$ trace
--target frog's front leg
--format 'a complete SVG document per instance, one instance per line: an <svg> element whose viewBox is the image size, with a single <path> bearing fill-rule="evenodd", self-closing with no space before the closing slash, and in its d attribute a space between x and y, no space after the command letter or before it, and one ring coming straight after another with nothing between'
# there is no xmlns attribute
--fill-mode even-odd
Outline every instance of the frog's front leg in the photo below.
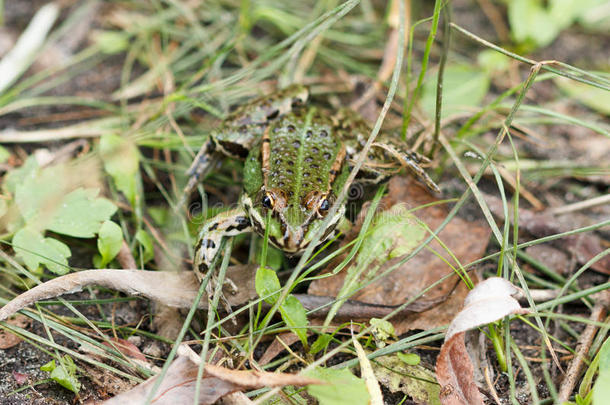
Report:
<svg viewBox="0 0 610 405"><path fill-rule="evenodd" d="M244 159L252 146L261 136L264 129L263 125L252 125L240 127L236 127L229 125L224 125L221 129L210 135L210 139L203 145L196 156L187 172L188 179L187 184L183 190L181 199L177 207L180 208L185 204L187 199L198 183L216 164L220 160L222 156L226 156L238 159Z"/></svg>
<svg viewBox="0 0 610 405"><path fill-rule="evenodd" d="M437 193L440 193L440 189L437 184L433 181L421 166L422 163L430 163L429 159L413 151L404 148L390 141L386 143L381 142L372 144L372 148L378 148L384 150L386 154L392 156L411 171L419 181L423 183L431 190Z"/></svg>
<svg viewBox="0 0 610 405"><path fill-rule="evenodd" d="M206 221L200 229L195 247L194 264L194 270L198 278L202 280L208 271L211 264L219 251L220 245L223 237L234 236L243 233L251 231L251 222L243 209L239 208L223 212Z"/></svg>

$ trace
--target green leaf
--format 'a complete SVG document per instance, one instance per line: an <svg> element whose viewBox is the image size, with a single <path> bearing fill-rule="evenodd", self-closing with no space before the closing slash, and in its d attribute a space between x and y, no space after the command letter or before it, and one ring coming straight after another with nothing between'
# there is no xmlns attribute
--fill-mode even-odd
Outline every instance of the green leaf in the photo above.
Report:
<svg viewBox="0 0 610 405"><path fill-rule="evenodd" d="M323 385L311 385L307 387L308 393L319 401L319 405L365 405L369 403L370 397L365 382L361 379L353 375L349 370L343 369L333 369L317 367L304 373L304 375L327 382L329 384Z"/></svg>
<svg viewBox="0 0 610 405"><path fill-rule="evenodd" d="M65 274L69 271L67 258L71 256L70 248L58 240L51 238L44 238L42 234L30 228L23 228L14 235L12 240L13 248L18 256L22 258L26 266L32 271L36 271L41 264L45 266L52 272L60 275Z"/></svg>
<svg viewBox="0 0 610 405"><path fill-rule="evenodd" d="M268 304L273 305L277 300L279 296L279 291L281 287L279 280L275 271L269 268L264 267L259 267L256 273L255 280L255 287L257 294L261 297L268 297L264 299Z"/></svg>
<svg viewBox="0 0 610 405"><path fill-rule="evenodd" d="M62 234L76 237L87 238L94 237L104 222L109 220L112 215L116 212L117 208L112 202L106 199L97 197L99 191L95 189L84 189L80 188L65 196L61 204L52 217L46 229Z"/></svg>
<svg viewBox="0 0 610 405"><path fill-rule="evenodd" d="M332 339L332 336L328 334L320 334L316 340L312 345L309 352L310 354L314 355L328 347L328 345Z"/></svg>
<svg viewBox="0 0 610 405"><path fill-rule="evenodd" d="M393 326L389 321L376 318L372 318L370 321L371 327L372 325L371 331L378 347L384 347L387 341L388 340L393 337L394 339L396 337L395 330Z"/></svg>
<svg viewBox="0 0 610 405"><path fill-rule="evenodd" d="M607 338L600 350L598 355L599 357L599 374L593 388L593 395L592 397L594 405L602 405L607 404L608 400L610 397L610 338Z"/></svg>
<svg viewBox="0 0 610 405"><path fill-rule="evenodd" d="M472 111L474 107L479 107L489 88L490 83L490 79L483 69L478 68L467 65L448 65L445 70L444 74L443 89L442 108L441 117L444 118L453 114ZM421 104L422 107L429 117L434 117L435 113L436 95L436 76L434 80L428 80L424 83Z"/></svg>
<svg viewBox="0 0 610 405"><path fill-rule="evenodd" d="M375 361L372 364L375 375L378 379L379 383L386 387L392 392L402 392L412 398L415 403L423 403L433 405L441 405L439 397L440 395L440 387L436 381L435 373L420 365L410 365L405 362L398 356L390 355L375 357Z"/></svg>
<svg viewBox="0 0 610 405"><path fill-rule="evenodd" d="M397 352L396 355L403 362L408 365L415 366L419 364L421 360L420 356L414 353L405 353Z"/></svg>
<svg viewBox="0 0 610 405"><path fill-rule="evenodd" d="M101 260L98 268L103 268L114 259L121 249L123 238L122 230L119 225L111 221L105 221L101 226L99 230L97 243L98 249L101 255Z"/></svg>
<svg viewBox="0 0 610 405"><path fill-rule="evenodd" d="M44 365L40 369L51 373L49 377L65 388L75 393L79 392L81 385L76 376L76 366L73 360L70 356L67 355L61 358L57 366L54 360Z"/></svg>
<svg viewBox="0 0 610 405"><path fill-rule="evenodd" d="M143 253L141 258L141 262L146 263L154 258L154 253L153 240L147 232L141 229L136 232L135 239L139 242L143 249Z"/></svg>
<svg viewBox="0 0 610 405"><path fill-rule="evenodd" d="M292 295L289 295L279 308L282 318L286 324L291 330L294 333L299 337L304 346L307 346L307 329L308 323L306 311L298 299Z"/></svg>
<svg viewBox="0 0 610 405"><path fill-rule="evenodd" d="M100 154L106 171L113 179L117 189L123 193L132 206L136 206L137 187L139 164L139 153L136 145L127 139L114 134L106 134L101 137L100 142Z"/></svg>
<svg viewBox="0 0 610 405"><path fill-rule="evenodd" d="M573 98L577 100L586 106L603 114L610 115L610 92L606 90L601 89L582 83L576 82L566 78L556 78L555 82L561 90Z"/></svg>

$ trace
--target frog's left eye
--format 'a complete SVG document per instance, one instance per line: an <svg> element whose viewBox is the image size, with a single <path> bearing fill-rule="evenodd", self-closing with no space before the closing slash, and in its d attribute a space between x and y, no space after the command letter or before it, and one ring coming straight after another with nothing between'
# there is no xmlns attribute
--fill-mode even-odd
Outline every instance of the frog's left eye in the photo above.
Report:
<svg viewBox="0 0 610 405"><path fill-rule="evenodd" d="M275 203L274 199L273 198L270 194L266 194L261 201L263 206L264 207L268 209L272 209Z"/></svg>
<svg viewBox="0 0 610 405"><path fill-rule="evenodd" d="M330 203L328 199L326 198L324 198L320 203L318 210L322 213L325 213L330 207Z"/></svg>

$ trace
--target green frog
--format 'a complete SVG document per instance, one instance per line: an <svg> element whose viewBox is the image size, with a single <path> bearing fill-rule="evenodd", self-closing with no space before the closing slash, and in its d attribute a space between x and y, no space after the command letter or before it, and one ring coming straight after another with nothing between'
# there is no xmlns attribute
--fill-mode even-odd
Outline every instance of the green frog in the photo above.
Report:
<svg viewBox="0 0 610 405"><path fill-rule="evenodd" d="M194 270L201 280L219 251L221 238L253 231L263 236L268 227L268 239L276 247L291 255L299 254L309 245L317 231L322 232L321 243L331 237L336 227L344 219L345 204L341 205L329 222L325 221L330 209L341 190L371 131L369 125L353 111L346 109L334 111L308 104L308 89L301 85L293 85L272 95L259 98L239 108L229 116L202 147L188 172L190 177L184 194L186 198L200 179L224 156L245 160L244 167L244 185L239 208L223 212L205 222L200 229L195 247ZM420 166L423 158L400 147L400 142L385 135L381 135L369 151L365 162L356 178L356 183L377 183L387 179L403 166L407 167L433 191L439 192L439 188Z"/></svg>

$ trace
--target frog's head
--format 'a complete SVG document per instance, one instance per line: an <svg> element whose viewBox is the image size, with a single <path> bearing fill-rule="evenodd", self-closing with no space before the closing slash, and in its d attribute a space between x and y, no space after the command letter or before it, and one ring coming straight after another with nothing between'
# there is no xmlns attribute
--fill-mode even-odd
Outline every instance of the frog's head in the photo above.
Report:
<svg viewBox="0 0 610 405"><path fill-rule="evenodd" d="M259 234L263 235L268 225L269 239L272 244L288 253L297 253L305 249L312 240L314 236L323 226L335 198L331 193L324 193L317 191L313 191L299 199L291 198L281 189L263 189L257 195L253 201L246 197L244 205L249 214L253 225ZM345 212L345 207L341 206L330 220L323 233L320 241L324 241L330 236Z"/></svg>

